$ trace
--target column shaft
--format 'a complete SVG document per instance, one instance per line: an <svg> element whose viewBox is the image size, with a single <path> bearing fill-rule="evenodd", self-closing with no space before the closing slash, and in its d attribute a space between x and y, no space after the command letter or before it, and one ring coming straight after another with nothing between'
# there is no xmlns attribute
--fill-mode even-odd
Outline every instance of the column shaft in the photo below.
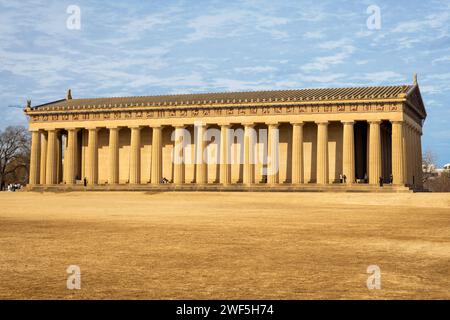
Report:
<svg viewBox="0 0 450 320"><path fill-rule="evenodd" d="M55 184L56 182L57 174L56 169L57 171L56 164L56 147L57 141L56 136L57 132L54 130L49 130L48 133L47 154L46 161L46 184L48 185Z"/></svg>
<svg viewBox="0 0 450 320"><path fill-rule="evenodd" d="M62 182L63 180L63 170L62 159L63 161L62 155L62 151L63 147L62 142L62 134L59 132L57 132L56 137L56 183L58 184Z"/></svg>
<svg viewBox="0 0 450 320"><path fill-rule="evenodd" d="M68 131L67 140L68 138L66 153L64 157L64 164L65 170L66 184L75 184L76 181L75 176L77 160L78 155L77 154L77 144L78 146L77 137L77 129L69 129Z"/></svg>
<svg viewBox="0 0 450 320"><path fill-rule="evenodd" d="M411 127L410 135L411 139L412 150L411 157L411 161L413 170L412 171L412 176L413 184L416 188L417 182L417 147L415 133L415 128Z"/></svg>
<svg viewBox="0 0 450 320"><path fill-rule="evenodd" d="M220 153L220 184L227 185L231 183L230 164L230 160L229 156L230 152L230 125L226 124L227 125L221 125L221 137L220 144L221 142Z"/></svg>
<svg viewBox="0 0 450 320"><path fill-rule="evenodd" d="M403 160L403 175L405 184L408 184L408 180L407 161L407 147L406 128L406 123L403 123L402 128L402 144L403 154L402 152Z"/></svg>
<svg viewBox="0 0 450 320"><path fill-rule="evenodd" d="M343 125L343 173L346 177L347 184L351 184L355 182L355 158L354 135L354 122L344 122Z"/></svg>
<svg viewBox="0 0 450 320"><path fill-rule="evenodd" d="M279 183L279 162L278 164L279 156L279 133L278 124L268 124L268 150L267 173L267 180L268 184L273 185Z"/></svg>
<svg viewBox="0 0 450 320"><path fill-rule="evenodd" d="M418 178L417 176L418 182L418 186L420 189L423 188L423 178L422 173L423 175L422 166L422 147L421 138L422 134L420 130L420 128L417 134L417 144L418 152L417 150L418 162Z"/></svg>
<svg viewBox="0 0 450 320"><path fill-rule="evenodd" d="M39 167L40 163L40 155L41 133L38 131L32 131L32 135L30 160L30 166L29 183L30 185L34 185L39 184L39 177L40 171Z"/></svg>
<svg viewBox="0 0 450 320"><path fill-rule="evenodd" d="M411 185L412 184L411 173L411 164L410 159L411 151L411 147L409 135L409 124L405 122L404 129L404 134L405 154L405 172L407 185Z"/></svg>
<svg viewBox="0 0 450 320"><path fill-rule="evenodd" d="M98 183L98 149L98 133L96 128L91 128L88 132L88 143L87 160L86 169L87 181L89 185L94 185Z"/></svg>
<svg viewBox="0 0 450 320"><path fill-rule="evenodd" d="M204 157L205 155L205 130L206 126L203 124L196 124L195 127L197 131L196 142L196 184L203 184L207 183L207 168Z"/></svg>
<svg viewBox="0 0 450 320"><path fill-rule="evenodd" d="M109 132L108 161L108 184L112 185L119 184L119 128L115 127L110 127Z"/></svg>
<svg viewBox="0 0 450 320"><path fill-rule="evenodd" d="M292 146L292 184L300 184L304 183L303 168L303 123L293 123Z"/></svg>
<svg viewBox="0 0 450 320"><path fill-rule="evenodd" d="M162 178L162 127L158 126L156 127L152 127L152 150L151 173L151 184L155 185L159 184Z"/></svg>
<svg viewBox="0 0 450 320"><path fill-rule="evenodd" d="M174 171L174 183L179 185L184 183L184 147L184 126L175 126L174 147L174 155L173 159Z"/></svg>
<svg viewBox="0 0 450 320"><path fill-rule="evenodd" d="M140 162L141 158L140 153L140 127L131 127L130 158L130 175L129 184L140 184Z"/></svg>
<svg viewBox="0 0 450 320"><path fill-rule="evenodd" d="M244 154L243 183L246 185L250 185L254 183L254 151L255 133L253 124L245 124L244 130Z"/></svg>
<svg viewBox="0 0 450 320"><path fill-rule="evenodd" d="M48 133L46 132L42 132L41 139L41 144L40 163L40 184L45 186L46 182L46 171L47 157Z"/></svg>
<svg viewBox="0 0 450 320"><path fill-rule="evenodd" d="M369 140L370 144L369 149L370 147L369 156L369 184L375 185L379 183L379 179L381 176L382 165L381 148L380 121L374 121L370 123L370 138Z"/></svg>
<svg viewBox="0 0 450 320"><path fill-rule="evenodd" d="M328 122L320 122L316 124L318 128L317 139L317 184L328 184L329 179L328 174Z"/></svg>
<svg viewBox="0 0 450 320"><path fill-rule="evenodd" d="M393 121L392 124L392 165L393 185L405 185L404 172L403 166L404 164L404 160L403 137L403 122L397 121Z"/></svg>

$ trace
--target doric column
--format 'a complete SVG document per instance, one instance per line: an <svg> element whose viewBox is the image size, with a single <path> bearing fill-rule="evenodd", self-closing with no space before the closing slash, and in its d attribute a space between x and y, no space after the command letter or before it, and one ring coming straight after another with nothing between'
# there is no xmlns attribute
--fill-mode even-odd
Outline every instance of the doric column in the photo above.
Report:
<svg viewBox="0 0 450 320"><path fill-rule="evenodd" d="M416 131L414 127L411 127L410 134L412 150L411 156L411 162L413 170L412 171L413 183L415 187L417 184L417 147L416 136L415 138Z"/></svg>
<svg viewBox="0 0 450 320"><path fill-rule="evenodd" d="M204 159L205 151L205 133L206 125L202 123L196 123L195 128L197 132L196 141L196 184L205 184L207 181L207 166Z"/></svg>
<svg viewBox="0 0 450 320"><path fill-rule="evenodd" d="M47 157L48 133L44 131L43 130L41 137L41 142L40 163L40 184L45 186L46 182L46 173Z"/></svg>
<svg viewBox="0 0 450 320"><path fill-rule="evenodd" d="M66 153L64 157L64 167L66 180L66 184L75 184L75 176L77 160L78 157L77 152L77 144L78 146L77 137L77 129L73 128L69 128L67 136L67 146Z"/></svg>
<svg viewBox="0 0 450 320"><path fill-rule="evenodd" d="M175 184L179 185L184 183L184 132L185 128L183 124L175 127L174 144L174 155L173 160L174 172L174 176L173 180Z"/></svg>
<svg viewBox="0 0 450 320"><path fill-rule="evenodd" d="M414 173L415 175L414 162L414 157L415 151L414 151L413 132L413 127L410 125L408 128L409 142L410 148L409 153L409 157L408 157L411 170L410 171L410 175L411 183L413 186L415 181Z"/></svg>
<svg viewBox="0 0 450 320"><path fill-rule="evenodd" d="M108 184L112 185L120 183L119 182L119 127L109 127L109 135L108 158Z"/></svg>
<svg viewBox="0 0 450 320"><path fill-rule="evenodd" d="M370 121L370 141L369 139L370 144L369 149L370 147L369 154L369 184L375 185L379 183L379 179L381 176L382 165L381 148L381 140L380 125L381 121Z"/></svg>
<svg viewBox="0 0 450 320"><path fill-rule="evenodd" d="M55 129L50 129L52 130L48 130L47 154L46 161L46 184L49 185L54 184L56 183L57 175L56 156L58 155L56 154L57 136L56 138L57 133Z"/></svg>
<svg viewBox="0 0 450 320"><path fill-rule="evenodd" d="M97 128L88 128L88 144L86 169L87 181L89 185L93 185L97 184L98 180L98 140L98 135Z"/></svg>
<svg viewBox="0 0 450 320"><path fill-rule="evenodd" d="M299 184L304 183L303 172L303 122L292 123L293 128L292 141L292 184Z"/></svg>
<svg viewBox="0 0 450 320"><path fill-rule="evenodd" d="M406 121L404 124L404 142L405 154L404 152L405 160L404 158L405 165L405 169L404 167L405 173L405 178L407 185L411 185L412 184L411 165L410 159L411 153L411 146L409 136L409 125Z"/></svg>
<svg viewBox="0 0 450 320"><path fill-rule="evenodd" d="M57 132L56 137L56 183L58 184L62 182L64 178L63 177L62 152L63 145L62 142L62 136L61 132Z"/></svg>
<svg viewBox="0 0 450 320"><path fill-rule="evenodd" d="M393 121L392 124L392 167L393 185L405 185L404 172L403 166L404 164L404 160L403 137L403 121Z"/></svg>
<svg viewBox="0 0 450 320"><path fill-rule="evenodd" d="M279 183L279 162L278 164L279 156L279 134L278 123L268 123L268 150L267 173L267 180L268 184L273 185Z"/></svg>
<svg viewBox="0 0 450 320"><path fill-rule="evenodd" d="M140 184L140 158L141 160L140 151L140 132L141 128L137 126L131 127L131 131L130 154L130 175L129 184Z"/></svg>
<svg viewBox="0 0 450 320"><path fill-rule="evenodd" d="M354 121L343 121L343 173L346 177L347 184L352 184L355 180L355 159L354 136Z"/></svg>
<svg viewBox="0 0 450 320"><path fill-rule="evenodd" d="M403 172L404 180L405 184L409 184L408 163L407 159L408 155L409 145L408 147L407 130L407 124L405 121L402 126L402 138L403 158Z"/></svg>
<svg viewBox="0 0 450 320"><path fill-rule="evenodd" d="M152 149L151 172L151 184L155 185L159 184L162 178L162 126L152 126Z"/></svg>
<svg viewBox="0 0 450 320"><path fill-rule="evenodd" d="M40 140L41 133L38 130L32 131L31 138L31 145L30 164L29 184L34 185L39 184L39 177L40 171L39 167L40 163L40 150L41 138Z"/></svg>
<svg viewBox="0 0 450 320"><path fill-rule="evenodd" d="M409 126L408 131L408 136L410 148L409 155L409 162L411 170L410 173L411 184L414 186L415 182L415 159L414 161L415 151L414 138L413 136L414 130L412 126Z"/></svg>
<svg viewBox="0 0 450 320"><path fill-rule="evenodd" d="M244 126L244 154L243 183L246 185L250 185L254 183L254 148L255 138L254 123L245 123Z"/></svg>
<svg viewBox="0 0 450 320"><path fill-rule="evenodd" d="M230 164L230 124L221 124L220 157L220 183L223 185L227 185L231 183Z"/></svg>
<svg viewBox="0 0 450 320"><path fill-rule="evenodd" d="M317 184L328 184L329 179L328 174L328 122L325 121L321 122L316 122L318 130L317 133Z"/></svg>
<svg viewBox="0 0 450 320"><path fill-rule="evenodd" d="M418 152L417 150L418 162L418 178L417 176L418 181L418 185L421 189L423 186L423 180L422 174L423 176L422 161L422 148L421 139L422 133L420 129L419 128L417 135L417 146Z"/></svg>

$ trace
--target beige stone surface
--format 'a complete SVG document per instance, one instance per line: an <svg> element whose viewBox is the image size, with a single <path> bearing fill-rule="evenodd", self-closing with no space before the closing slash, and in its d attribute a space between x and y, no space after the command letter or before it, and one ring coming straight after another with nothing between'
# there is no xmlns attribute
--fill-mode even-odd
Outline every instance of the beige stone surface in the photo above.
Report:
<svg viewBox="0 0 450 320"><path fill-rule="evenodd" d="M321 298L354 299L390 298L399 299L450 299L450 196L446 194L369 194L317 193L169 193L74 192L70 193L21 193L0 193L0 298L67 299L79 298L200 299L218 298L229 299L316 299ZM81 267L81 291L66 290L66 268L73 263ZM374 263L381 268L381 290L368 290L366 268Z"/></svg>

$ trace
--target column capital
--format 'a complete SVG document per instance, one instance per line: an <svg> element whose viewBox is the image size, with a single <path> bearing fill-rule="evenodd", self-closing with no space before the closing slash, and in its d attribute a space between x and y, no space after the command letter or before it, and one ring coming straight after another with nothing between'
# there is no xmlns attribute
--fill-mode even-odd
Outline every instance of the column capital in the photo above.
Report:
<svg viewBox="0 0 450 320"><path fill-rule="evenodd" d="M255 123L253 122L243 122L242 125L246 127L254 127L255 125Z"/></svg>
<svg viewBox="0 0 450 320"><path fill-rule="evenodd" d="M367 122L370 124L381 124L382 120L368 120Z"/></svg>
<svg viewBox="0 0 450 320"><path fill-rule="evenodd" d="M175 128L178 129L183 129L187 126L184 124L177 124L172 126Z"/></svg>
<svg viewBox="0 0 450 320"><path fill-rule="evenodd" d="M205 122L199 121L197 122L198 121L194 122L193 126L196 127L206 127L209 125Z"/></svg>
<svg viewBox="0 0 450 320"><path fill-rule="evenodd" d="M341 120L340 122L343 124L352 124L352 125L356 122L353 120Z"/></svg>
<svg viewBox="0 0 450 320"><path fill-rule="evenodd" d="M132 125L127 127L130 129L139 129L139 131L142 127L139 125Z"/></svg>
<svg viewBox="0 0 450 320"><path fill-rule="evenodd" d="M405 122L402 120L391 120L391 122L390 120L391 124L402 124L402 126Z"/></svg>
<svg viewBox="0 0 450 320"><path fill-rule="evenodd" d="M119 130L120 129L119 126L107 126L106 128L109 130Z"/></svg>
<svg viewBox="0 0 450 320"><path fill-rule="evenodd" d="M68 131L72 131L76 132L80 130L79 128L74 127L71 127L64 129Z"/></svg>
<svg viewBox="0 0 450 320"><path fill-rule="evenodd" d="M319 120L321 121L316 121L314 122L318 125L328 125L329 123L329 121L325 120Z"/></svg>
<svg viewBox="0 0 450 320"><path fill-rule="evenodd" d="M277 127L279 126L279 122L266 122L266 125L269 127Z"/></svg>
<svg viewBox="0 0 450 320"><path fill-rule="evenodd" d="M231 127L231 123L227 122L220 122L216 124L219 126L222 127Z"/></svg>
<svg viewBox="0 0 450 320"><path fill-rule="evenodd" d="M97 131L95 132L99 131L100 128L98 127L86 127L85 129L89 131Z"/></svg>
<svg viewBox="0 0 450 320"><path fill-rule="evenodd" d="M303 126L304 124L304 122L302 121L294 121L290 122L291 124L291 125L295 126L293 125L298 126Z"/></svg>

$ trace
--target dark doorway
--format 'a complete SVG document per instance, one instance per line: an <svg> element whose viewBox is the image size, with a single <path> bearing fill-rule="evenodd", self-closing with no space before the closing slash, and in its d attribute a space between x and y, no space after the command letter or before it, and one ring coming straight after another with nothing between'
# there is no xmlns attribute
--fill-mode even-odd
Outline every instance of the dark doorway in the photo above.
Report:
<svg viewBox="0 0 450 320"><path fill-rule="evenodd" d="M354 130L355 152L355 179L360 180L364 179L367 173L367 132L368 126L367 122L359 121L355 123Z"/></svg>

